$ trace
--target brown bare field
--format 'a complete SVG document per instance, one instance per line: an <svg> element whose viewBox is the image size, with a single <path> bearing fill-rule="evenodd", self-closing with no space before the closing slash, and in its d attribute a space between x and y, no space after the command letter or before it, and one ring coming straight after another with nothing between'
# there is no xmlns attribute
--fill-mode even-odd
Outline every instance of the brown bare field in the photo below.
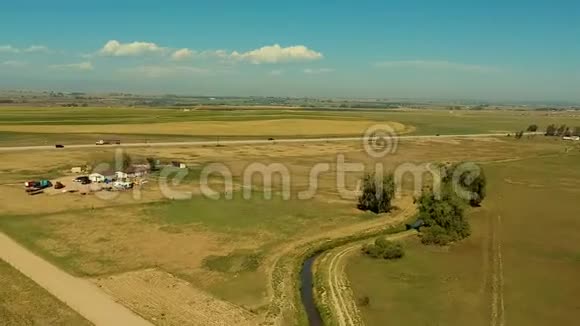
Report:
<svg viewBox="0 0 580 326"><path fill-rule="evenodd" d="M220 122L210 121L197 121L141 124L86 125L0 125L0 131L11 132L50 133L104 133L127 134L149 134L215 136L262 136L266 135L277 136L305 136L328 135L358 135L367 128L374 125L377 121L353 120L346 121L334 120L304 119L281 119L276 120L234 121L224 121ZM404 124L393 122L384 122L397 131L405 131Z"/></svg>
<svg viewBox="0 0 580 326"><path fill-rule="evenodd" d="M35 283L0 259L0 324L3 325L75 325L92 325L92 324L67 306L51 295Z"/></svg>
<svg viewBox="0 0 580 326"><path fill-rule="evenodd" d="M97 284L130 308L158 325L181 325L202 326L211 325L220 326L238 325L243 326L255 325L255 320L257 316L242 308L223 300L219 300L208 294L195 288L188 283L165 272L152 269L147 269L94 280Z"/></svg>

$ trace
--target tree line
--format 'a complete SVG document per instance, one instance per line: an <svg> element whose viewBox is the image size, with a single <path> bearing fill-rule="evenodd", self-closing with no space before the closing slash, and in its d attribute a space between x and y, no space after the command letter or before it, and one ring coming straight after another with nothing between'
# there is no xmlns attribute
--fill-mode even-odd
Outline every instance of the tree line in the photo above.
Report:
<svg viewBox="0 0 580 326"><path fill-rule="evenodd" d="M549 124L546 129L545 136L580 136L580 127L570 127L564 124L558 126L554 124Z"/></svg>
<svg viewBox="0 0 580 326"><path fill-rule="evenodd" d="M570 137L571 136L580 136L580 127L570 127L564 124L557 126L559 125L553 124L549 124L546 128L544 135L547 136L557 136L561 137L566 136ZM537 132L539 129L538 125L534 124L530 124L526 130L517 131L514 135L516 139L520 139L524 136L525 132Z"/></svg>

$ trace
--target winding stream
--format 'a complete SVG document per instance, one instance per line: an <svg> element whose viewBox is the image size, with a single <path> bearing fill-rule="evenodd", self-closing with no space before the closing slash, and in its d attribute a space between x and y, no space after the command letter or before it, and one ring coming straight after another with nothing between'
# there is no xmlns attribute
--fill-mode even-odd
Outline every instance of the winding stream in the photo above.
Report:
<svg viewBox="0 0 580 326"><path fill-rule="evenodd" d="M302 285L300 290L301 294L301 300L307 314L309 323L310 326L322 326L324 325L319 311L318 310L314 301L314 294L313 281L314 277L313 273L312 266L315 260L321 254L317 254L309 258L304 262L300 275Z"/></svg>

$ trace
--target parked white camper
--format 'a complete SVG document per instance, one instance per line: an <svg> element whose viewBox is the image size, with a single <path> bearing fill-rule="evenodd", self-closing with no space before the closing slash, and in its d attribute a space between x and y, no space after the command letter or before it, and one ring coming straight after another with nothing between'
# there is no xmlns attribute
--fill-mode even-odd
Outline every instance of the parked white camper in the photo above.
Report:
<svg viewBox="0 0 580 326"><path fill-rule="evenodd" d="M105 181L105 177L101 174L97 173L93 173L89 175L89 180L96 183L103 182Z"/></svg>

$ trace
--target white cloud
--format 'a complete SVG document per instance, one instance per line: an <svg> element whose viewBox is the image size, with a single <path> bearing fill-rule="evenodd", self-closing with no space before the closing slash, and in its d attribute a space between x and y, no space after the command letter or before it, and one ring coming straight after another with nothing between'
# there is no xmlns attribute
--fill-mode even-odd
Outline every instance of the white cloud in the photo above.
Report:
<svg viewBox="0 0 580 326"><path fill-rule="evenodd" d="M48 48L48 47L41 45L32 45L27 48L23 49L23 52L33 53L34 52L38 52L49 53L50 51Z"/></svg>
<svg viewBox="0 0 580 326"><path fill-rule="evenodd" d="M143 42L121 43L115 40L109 40L103 47L99 52L101 55L112 56L137 56L154 53L162 53L166 51L166 49L157 45L158 44L147 42Z"/></svg>
<svg viewBox="0 0 580 326"><path fill-rule="evenodd" d="M459 63L447 61L425 60L407 60L405 61L385 61L376 63L376 66L380 67L391 68L408 68L431 69L436 69L451 70L471 72L487 73L500 71L497 68L488 66L469 64Z"/></svg>
<svg viewBox="0 0 580 326"><path fill-rule="evenodd" d="M310 49L303 45L299 45L286 47L281 47L278 43L270 46L265 46L261 48L241 53L235 51L230 54L229 57L235 60L246 61L254 64L287 62L296 61L308 61L320 59L323 57L322 53Z"/></svg>
<svg viewBox="0 0 580 326"><path fill-rule="evenodd" d="M20 50L10 45L0 45L0 53L4 52L5 53L19 53L20 51Z"/></svg>
<svg viewBox="0 0 580 326"><path fill-rule="evenodd" d="M50 68L55 69L69 69L74 70L89 71L94 70L94 65L93 67L92 63L87 61L87 62L76 63L68 64L51 65Z"/></svg>
<svg viewBox="0 0 580 326"><path fill-rule="evenodd" d="M205 74L209 73L209 70L201 68L194 67L181 65L170 65L166 66L158 65L145 65L137 67L121 69L121 72L126 73L137 74L145 76L145 77L154 78L171 77L187 75L194 75Z"/></svg>
<svg viewBox="0 0 580 326"><path fill-rule="evenodd" d="M51 51L49 51L48 47L41 45L32 45L26 48L19 49L19 48L14 47L11 45L0 45L0 53L4 52L5 53L18 53L25 52L23 53L43 52L47 53Z"/></svg>
<svg viewBox="0 0 580 326"><path fill-rule="evenodd" d="M303 70L303 72L306 74L321 74L334 72L336 70L329 68L323 68L313 69L308 68Z"/></svg>
<svg viewBox="0 0 580 326"><path fill-rule="evenodd" d="M27 65L27 63L22 61L13 60L10 60L2 62L2 65L6 65L7 66L16 68L17 67L22 67Z"/></svg>
<svg viewBox="0 0 580 326"><path fill-rule="evenodd" d="M176 50L171 56L172 59L177 61L182 60L184 60L192 57L194 53L195 52L187 48L181 48L183 49Z"/></svg>

